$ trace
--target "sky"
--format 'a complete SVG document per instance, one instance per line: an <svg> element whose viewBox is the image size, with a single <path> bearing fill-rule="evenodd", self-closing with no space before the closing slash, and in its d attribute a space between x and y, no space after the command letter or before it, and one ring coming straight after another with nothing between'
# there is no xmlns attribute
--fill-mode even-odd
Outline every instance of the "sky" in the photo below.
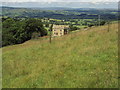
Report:
<svg viewBox="0 0 120 90"><path fill-rule="evenodd" d="M118 3L116 3L120 0L0 0L1 3L0 4L0 6L4 6L15 7L66 7L81 8L118 8ZM78 2L80 3L77 3Z"/></svg>
<svg viewBox="0 0 120 90"><path fill-rule="evenodd" d="M51 2L49 3L54 2L118 2L120 0L0 0L0 2Z"/></svg>

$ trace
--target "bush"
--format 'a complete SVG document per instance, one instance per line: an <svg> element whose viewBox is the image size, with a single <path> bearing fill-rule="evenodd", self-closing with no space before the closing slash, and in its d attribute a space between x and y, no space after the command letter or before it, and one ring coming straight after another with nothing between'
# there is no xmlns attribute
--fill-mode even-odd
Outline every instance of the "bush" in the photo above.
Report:
<svg viewBox="0 0 120 90"><path fill-rule="evenodd" d="M49 27L49 24L47 23L46 22L45 27Z"/></svg>
<svg viewBox="0 0 120 90"><path fill-rule="evenodd" d="M93 24L89 24L88 27L90 27L95 26Z"/></svg>
<svg viewBox="0 0 120 90"><path fill-rule="evenodd" d="M80 29L78 27L71 25L69 26L70 30L70 31L74 31Z"/></svg>

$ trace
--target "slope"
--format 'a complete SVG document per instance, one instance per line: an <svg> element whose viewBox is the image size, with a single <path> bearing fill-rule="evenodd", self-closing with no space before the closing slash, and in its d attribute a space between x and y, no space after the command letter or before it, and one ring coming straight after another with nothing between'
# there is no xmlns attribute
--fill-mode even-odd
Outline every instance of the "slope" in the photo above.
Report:
<svg viewBox="0 0 120 90"><path fill-rule="evenodd" d="M118 30L118 26L117 24L113 24L109 26L111 27L109 32L107 31L108 27L107 25L98 27L93 27L86 30L81 31L72 33L61 37L55 38L52 39L52 43L50 44L48 39L41 38L37 40L31 40L22 44L4 47L2 50L3 50L3 88L65 88L63 87L70 88L105 88L109 87L110 88L114 88L118 87L118 63L117 44L118 36L117 38Z"/></svg>

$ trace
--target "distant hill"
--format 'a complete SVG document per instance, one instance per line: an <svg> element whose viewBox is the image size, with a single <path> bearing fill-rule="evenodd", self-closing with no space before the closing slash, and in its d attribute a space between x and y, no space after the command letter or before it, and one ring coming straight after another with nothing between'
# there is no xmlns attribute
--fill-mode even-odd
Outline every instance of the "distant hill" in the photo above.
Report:
<svg viewBox="0 0 120 90"><path fill-rule="evenodd" d="M117 17L118 13L117 15L118 10L114 9L102 9L86 8L74 8L58 7L47 7L41 8L39 7L35 8L37 7L32 8L22 7L23 8L19 7L14 7L2 6L1 9L2 7L2 11L1 15L3 16L16 17L23 18L27 17L36 18L42 18L46 17L47 18L62 19L94 19L98 18L98 15L101 15L101 19L117 19ZM84 14L86 16L81 16Z"/></svg>

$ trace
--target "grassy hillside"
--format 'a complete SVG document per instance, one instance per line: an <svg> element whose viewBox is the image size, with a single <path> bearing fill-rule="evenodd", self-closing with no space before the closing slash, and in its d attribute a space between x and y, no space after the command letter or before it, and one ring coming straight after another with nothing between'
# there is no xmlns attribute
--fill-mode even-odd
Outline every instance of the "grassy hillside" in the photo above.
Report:
<svg viewBox="0 0 120 90"><path fill-rule="evenodd" d="M9 88L7 87L14 88L65 88L63 87L70 88L94 88L96 87L101 88L106 87L113 88L118 87L118 65L117 42L118 38L117 36L118 32L117 28L117 24L114 24L110 25L110 30L111 31L107 32L107 26L95 27L92 28L87 30L76 32L60 37L55 38L53 39L51 44L50 44L48 39L45 39L31 40L22 44L4 47L2 50L3 50L3 88Z"/></svg>

